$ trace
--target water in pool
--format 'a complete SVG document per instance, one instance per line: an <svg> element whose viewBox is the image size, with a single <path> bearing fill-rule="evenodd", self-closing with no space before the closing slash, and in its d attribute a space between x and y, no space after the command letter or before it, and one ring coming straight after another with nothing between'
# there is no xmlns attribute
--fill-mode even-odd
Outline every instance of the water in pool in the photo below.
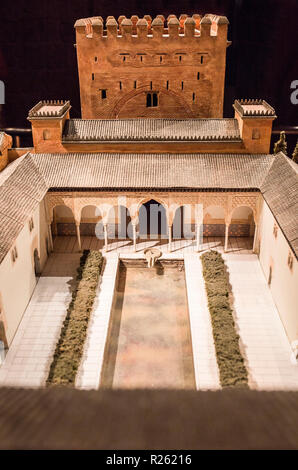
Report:
<svg viewBox="0 0 298 470"><path fill-rule="evenodd" d="M147 268L144 264L138 265L125 265L121 262L114 308L112 312L101 381L101 385L105 387L122 388L180 388L184 389L195 388L194 373L184 271L182 263L158 264L153 268Z"/></svg>

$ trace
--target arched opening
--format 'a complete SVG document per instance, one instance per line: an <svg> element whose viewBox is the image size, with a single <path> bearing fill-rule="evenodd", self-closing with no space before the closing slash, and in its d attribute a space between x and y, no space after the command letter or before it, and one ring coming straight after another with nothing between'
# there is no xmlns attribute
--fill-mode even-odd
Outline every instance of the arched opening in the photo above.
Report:
<svg viewBox="0 0 298 470"><path fill-rule="evenodd" d="M148 94L153 91L151 86L145 86L137 90L133 88L130 92L121 97L121 98L116 104L111 114L110 118L129 118L133 115L138 118L147 117L166 117L171 118L173 114L172 110L175 109L175 117L180 118L193 117L193 113L190 105L180 93L170 90L166 87L160 87L153 92L159 96L149 98L151 97Z"/></svg>
<svg viewBox="0 0 298 470"><path fill-rule="evenodd" d="M204 210L203 229L203 235L206 237L225 237L225 212L222 206L210 205Z"/></svg>
<svg viewBox="0 0 298 470"><path fill-rule="evenodd" d="M34 252L33 257L34 255L34 268L35 274L38 278L40 276L41 272L41 266L39 254L37 249L35 249Z"/></svg>
<svg viewBox="0 0 298 470"><path fill-rule="evenodd" d="M231 219L229 227L229 243L228 247L235 251L239 249L246 249L250 250L253 249L254 238L255 232L255 226L254 215L253 211L250 207L246 206L238 206L233 210Z"/></svg>
<svg viewBox="0 0 298 470"><path fill-rule="evenodd" d="M183 205L176 209L172 227L172 240L179 239L193 239L195 236L195 219L194 206L190 205Z"/></svg>
<svg viewBox="0 0 298 470"><path fill-rule="evenodd" d="M125 240L128 238L132 238L131 227L130 229L131 218L129 210L125 206L121 205L117 205L112 207L109 212L108 217L108 233L109 237L114 239L121 240Z"/></svg>
<svg viewBox="0 0 298 470"><path fill-rule="evenodd" d="M71 235L75 235L76 233L74 216L72 210L68 207L64 205L59 205L54 207L53 212L52 233L56 236Z"/></svg>
<svg viewBox="0 0 298 470"><path fill-rule="evenodd" d="M76 228L74 216L72 210L68 207L64 205L56 205L53 210L53 219L51 227L53 238L54 251L59 252L65 252L72 251L72 249L75 245L76 241Z"/></svg>
<svg viewBox="0 0 298 470"><path fill-rule="evenodd" d="M101 222L102 216L100 209L96 206L92 205L88 205L83 207L81 212L80 227L80 232L81 236L85 236L92 237L96 236L97 224Z"/></svg>
<svg viewBox="0 0 298 470"><path fill-rule="evenodd" d="M212 249L220 246L224 247L225 239L225 212L223 206L211 205L206 207L204 211L203 226L203 241L205 248L209 248Z"/></svg>
<svg viewBox="0 0 298 470"><path fill-rule="evenodd" d="M160 203L155 200L151 199L142 205L139 210L139 237L142 239L167 239L168 237L167 219L165 207Z"/></svg>

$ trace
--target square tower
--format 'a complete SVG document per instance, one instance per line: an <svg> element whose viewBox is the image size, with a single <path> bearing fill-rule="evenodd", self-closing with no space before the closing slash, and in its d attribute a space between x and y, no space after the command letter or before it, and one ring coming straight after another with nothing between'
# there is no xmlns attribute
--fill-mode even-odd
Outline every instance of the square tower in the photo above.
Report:
<svg viewBox="0 0 298 470"><path fill-rule="evenodd" d="M114 17L108 17L105 24L101 17L81 19L75 23L78 66L80 85L82 119L149 118L221 118L223 114L224 89L227 47L230 43L227 39L228 19L225 17L208 14L201 18L199 14L191 17L182 14L179 19L174 15L170 15L167 20L160 14L152 21L148 15L141 19L134 15L129 19L122 16L116 21Z"/></svg>

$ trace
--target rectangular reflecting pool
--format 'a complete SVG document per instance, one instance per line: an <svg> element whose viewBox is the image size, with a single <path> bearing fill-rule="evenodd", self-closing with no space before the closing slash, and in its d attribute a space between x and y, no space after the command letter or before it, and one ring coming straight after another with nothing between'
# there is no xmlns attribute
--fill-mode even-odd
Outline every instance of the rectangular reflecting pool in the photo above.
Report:
<svg viewBox="0 0 298 470"><path fill-rule="evenodd" d="M195 388L195 382L192 349L184 272L184 266L182 261L158 262L154 268L148 268L143 260L129 260L120 263L117 286L110 322L101 379L101 386L115 388L173 388L188 389Z"/></svg>

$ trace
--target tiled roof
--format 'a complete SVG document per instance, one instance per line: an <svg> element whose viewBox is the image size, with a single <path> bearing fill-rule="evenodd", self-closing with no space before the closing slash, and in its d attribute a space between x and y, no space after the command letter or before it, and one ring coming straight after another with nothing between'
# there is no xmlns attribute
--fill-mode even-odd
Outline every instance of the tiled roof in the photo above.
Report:
<svg viewBox="0 0 298 470"><path fill-rule="evenodd" d="M237 119L162 119L129 119L95 120L70 119L66 121L63 133L63 142L78 141L98 142L102 140L105 141L141 141L172 140L177 141L181 140L185 141L222 141L241 140L238 123Z"/></svg>
<svg viewBox="0 0 298 470"><path fill-rule="evenodd" d="M111 189L120 190L124 189L163 190L260 190L293 250L298 258L298 178L296 165L282 154L275 155L209 154L118 154L96 153L32 154L28 153L10 164L0 175L0 263L9 250L25 223L49 189L65 190L82 190L91 189L104 190Z"/></svg>
<svg viewBox="0 0 298 470"><path fill-rule="evenodd" d="M30 154L26 154L13 162L4 170L0 173L0 262L1 262L13 244L19 233L22 229L26 221L32 214L46 193L48 189L43 177L37 168Z"/></svg>
<svg viewBox="0 0 298 470"><path fill-rule="evenodd" d="M124 154L94 153L87 154L81 153L69 153L65 154L37 154L31 155L50 188L116 188L173 189L177 188L194 189L210 188L233 189L242 189L259 188L271 164L274 157L266 155L212 154Z"/></svg>
<svg viewBox="0 0 298 470"><path fill-rule="evenodd" d="M270 208L287 239L296 253L298 253L298 165L291 161L283 153L276 155L263 183L260 188L264 198Z"/></svg>

